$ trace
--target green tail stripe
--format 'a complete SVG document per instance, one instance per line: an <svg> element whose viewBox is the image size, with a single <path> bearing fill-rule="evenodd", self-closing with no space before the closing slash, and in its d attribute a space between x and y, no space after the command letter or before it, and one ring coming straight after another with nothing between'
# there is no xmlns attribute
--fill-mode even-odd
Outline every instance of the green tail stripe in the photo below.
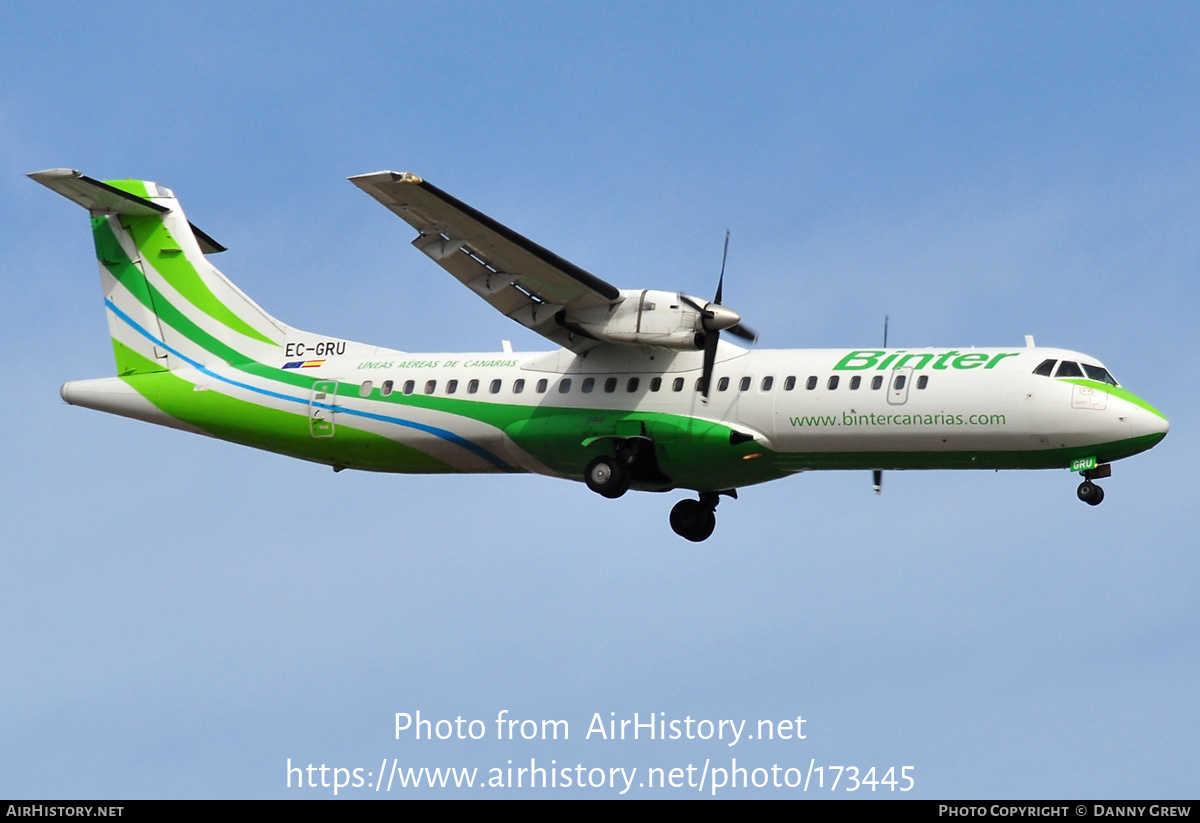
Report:
<svg viewBox="0 0 1200 823"><path fill-rule="evenodd" d="M209 288L169 231L160 217L140 217L122 216L122 224L131 234L144 259L152 265L174 289L198 309L235 332L270 345L280 345L252 327L219 299Z"/></svg>
<svg viewBox="0 0 1200 823"><path fill-rule="evenodd" d="M93 216L91 221L97 258L123 287L152 312L154 308L148 284L141 270L134 265L121 247L106 218ZM147 360L141 357L130 358L125 354L130 350L114 341L114 352L118 376L126 376L146 370L157 372L167 370L164 364Z"/></svg>
<svg viewBox="0 0 1200 823"><path fill-rule="evenodd" d="M104 217L92 220L98 257L107 270L144 306L190 341L233 366L251 374L276 380L306 389L311 389L314 378L285 371L263 365L214 337L198 326L174 305L146 279L124 251Z"/></svg>
<svg viewBox="0 0 1200 823"><path fill-rule="evenodd" d="M142 198L149 198L156 195L151 195L146 186L146 181L140 180L125 179L123 180L110 180L102 181L107 185L113 187Z"/></svg>

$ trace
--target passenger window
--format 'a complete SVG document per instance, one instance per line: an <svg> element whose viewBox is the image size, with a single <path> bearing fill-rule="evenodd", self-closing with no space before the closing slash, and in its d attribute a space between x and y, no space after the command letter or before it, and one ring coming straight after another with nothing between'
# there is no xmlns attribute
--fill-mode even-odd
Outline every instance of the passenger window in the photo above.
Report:
<svg viewBox="0 0 1200 823"><path fill-rule="evenodd" d="M584 393L591 393L594 387L595 383L595 378L589 377L583 380L581 387L581 391Z"/></svg>
<svg viewBox="0 0 1200 823"><path fill-rule="evenodd" d="M768 376L763 378L761 386L761 390L764 392L770 391L773 385L773 376Z"/></svg>
<svg viewBox="0 0 1200 823"><path fill-rule="evenodd" d="M698 378L695 384L695 392L701 392L702 388L702 384L703 378Z"/></svg>
<svg viewBox="0 0 1200 823"><path fill-rule="evenodd" d="M728 390L730 381L728 377L721 377L718 382L718 391L724 391Z"/></svg>
<svg viewBox="0 0 1200 823"><path fill-rule="evenodd" d="M467 389L468 393L471 394L477 393L479 386L479 379L473 379L469 381Z"/></svg>
<svg viewBox="0 0 1200 823"><path fill-rule="evenodd" d="M813 390L817 387L818 378L815 376L810 376L806 382L806 390Z"/></svg>
<svg viewBox="0 0 1200 823"><path fill-rule="evenodd" d="M685 380L681 377L674 378L672 390L676 392L683 391Z"/></svg>
<svg viewBox="0 0 1200 823"><path fill-rule="evenodd" d="M828 380L827 386L829 390L836 390L838 386L839 382L839 377L835 375L836 376L831 376Z"/></svg>
<svg viewBox="0 0 1200 823"><path fill-rule="evenodd" d="M513 393L518 394L522 393L525 385L525 379L518 379L514 381L513 388Z"/></svg>
<svg viewBox="0 0 1200 823"><path fill-rule="evenodd" d="M879 390L882 386L883 379L881 375L877 375L872 378L871 385L872 390Z"/></svg>
<svg viewBox="0 0 1200 823"><path fill-rule="evenodd" d="M894 382L894 390L899 391L903 389L906 383L906 375L896 375Z"/></svg>
<svg viewBox="0 0 1200 823"><path fill-rule="evenodd" d="M921 375L918 379L916 388L919 390L923 390L927 387L928 381L928 375Z"/></svg>
<svg viewBox="0 0 1200 823"><path fill-rule="evenodd" d="M617 378L611 377L606 379L604 387L604 391L607 393L611 393L615 391L617 386Z"/></svg>
<svg viewBox="0 0 1200 823"><path fill-rule="evenodd" d="M425 394L430 395L434 393L436 389L436 380L430 380L426 382L424 392Z"/></svg>
<svg viewBox="0 0 1200 823"><path fill-rule="evenodd" d="M452 394L456 393L458 383L458 379L453 379L448 381L446 388L446 394Z"/></svg>
<svg viewBox="0 0 1200 823"><path fill-rule="evenodd" d="M360 387L360 396L364 397L368 397L372 394L373 386L372 381L367 380L363 382Z"/></svg>
<svg viewBox="0 0 1200 823"><path fill-rule="evenodd" d="M415 389L415 384L413 380L408 380L403 383L402 390L403 394L408 395L412 395Z"/></svg>
<svg viewBox="0 0 1200 823"><path fill-rule="evenodd" d="M489 392L492 394L496 394L500 392L502 384L502 381L499 379L495 379L491 381Z"/></svg>
<svg viewBox="0 0 1200 823"><path fill-rule="evenodd" d="M1083 374L1078 364L1072 361L1062 361L1059 366L1055 376L1058 377L1083 377Z"/></svg>
<svg viewBox="0 0 1200 823"><path fill-rule="evenodd" d="M640 384L640 379L637 377L632 377L628 379L626 390L631 393L636 392Z"/></svg>
<svg viewBox="0 0 1200 823"><path fill-rule="evenodd" d="M547 379L539 379L536 385L536 391L539 393L544 393L547 391L548 383Z"/></svg>
<svg viewBox="0 0 1200 823"><path fill-rule="evenodd" d="M796 382L795 376L788 376L784 382L784 387L785 391L790 391L794 390Z"/></svg>
<svg viewBox="0 0 1200 823"><path fill-rule="evenodd" d="M860 387L861 381L861 376L856 375L851 378L849 386L850 390L856 390Z"/></svg>
<svg viewBox="0 0 1200 823"><path fill-rule="evenodd" d="M392 380L385 380L381 386L381 394L384 396L388 396L392 393L394 384Z"/></svg>
<svg viewBox="0 0 1200 823"><path fill-rule="evenodd" d="M747 376L743 376L740 381L739 386L739 390L743 392L749 390L752 381L751 377Z"/></svg>
<svg viewBox="0 0 1200 823"><path fill-rule="evenodd" d="M1050 377L1057 361L1054 359L1046 359L1034 370L1033 374Z"/></svg>
<svg viewBox="0 0 1200 823"><path fill-rule="evenodd" d="M660 390L662 383L662 377L655 377L651 379L650 386L650 392L657 392Z"/></svg>
<svg viewBox="0 0 1200 823"><path fill-rule="evenodd" d="M559 382L558 390L560 394L565 394L569 392L571 387L572 381L570 378L564 378Z"/></svg>

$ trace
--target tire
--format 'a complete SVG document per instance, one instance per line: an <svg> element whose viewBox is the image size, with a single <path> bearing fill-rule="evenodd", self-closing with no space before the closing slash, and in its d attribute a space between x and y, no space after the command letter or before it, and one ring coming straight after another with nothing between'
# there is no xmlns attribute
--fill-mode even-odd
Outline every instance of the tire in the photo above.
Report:
<svg viewBox="0 0 1200 823"><path fill-rule="evenodd" d="M1077 490L1077 495L1080 500L1092 506L1098 505L1103 501L1104 493L1102 488L1087 480L1080 484Z"/></svg>
<svg viewBox="0 0 1200 823"><path fill-rule="evenodd" d="M715 514L712 509L704 505L697 500L686 499L678 502L672 509L670 515L670 524L673 531L678 535L692 542L701 542L707 539L714 531L716 522Z"/></svg>
<svg viewBox="0 0 1200 823"><path fill-rule="evenodd" d="M613 458L606 456L601 456L592 460L585 470L585 481L589 489L609 499L616 499L623 495L629 488L629 479L628 472Z"/></svg>

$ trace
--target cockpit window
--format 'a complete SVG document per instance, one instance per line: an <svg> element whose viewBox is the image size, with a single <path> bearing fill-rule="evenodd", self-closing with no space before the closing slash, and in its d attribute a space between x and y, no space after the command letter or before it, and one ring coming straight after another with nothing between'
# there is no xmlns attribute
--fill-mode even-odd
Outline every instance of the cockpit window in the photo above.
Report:
<svg viewBox="0 0 1200 823"><path fill-rule="evenodd" d="M1065 377L1084 377L1083 373L1077 363L1073 361L1062 361L1058 368L1055 376L1060 378Z"/></svg>
<svg viewBox="0 0 1200 823"><path fill-rule="evenodd" d="M1053 372L1053 369L1057 361L1053 359L1046 359L1034 370L1033 374L1050 377Z"/></svg>
<svg viewBox="0 0 1200 823"><path fill-rule="evenodd" d="M1118 386L1117 382L1105 368L1096 365L1083 364L1083 368L1088 378L1111 385Z"/></svg>

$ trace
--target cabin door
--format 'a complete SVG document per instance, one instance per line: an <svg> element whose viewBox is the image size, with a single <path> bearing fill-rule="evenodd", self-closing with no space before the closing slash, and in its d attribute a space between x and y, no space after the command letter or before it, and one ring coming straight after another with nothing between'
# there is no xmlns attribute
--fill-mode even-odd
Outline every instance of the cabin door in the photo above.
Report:
<svg viewBox="0 0 1200 823"><path fill-rule="evenodd" d="M888 387L888 403L892 405L902 405L906 403L912 378L913 369L909 367L903 367L892 371Z"/></svg>
<svg viewBox="0 0 1200 823"><path fill-rule="evenodd" d="M328 438L333 437L335 433L336 397L338 381L334 380L316 381L312 387L310 396L309 409L310 433L313 438Z"/></svg>

